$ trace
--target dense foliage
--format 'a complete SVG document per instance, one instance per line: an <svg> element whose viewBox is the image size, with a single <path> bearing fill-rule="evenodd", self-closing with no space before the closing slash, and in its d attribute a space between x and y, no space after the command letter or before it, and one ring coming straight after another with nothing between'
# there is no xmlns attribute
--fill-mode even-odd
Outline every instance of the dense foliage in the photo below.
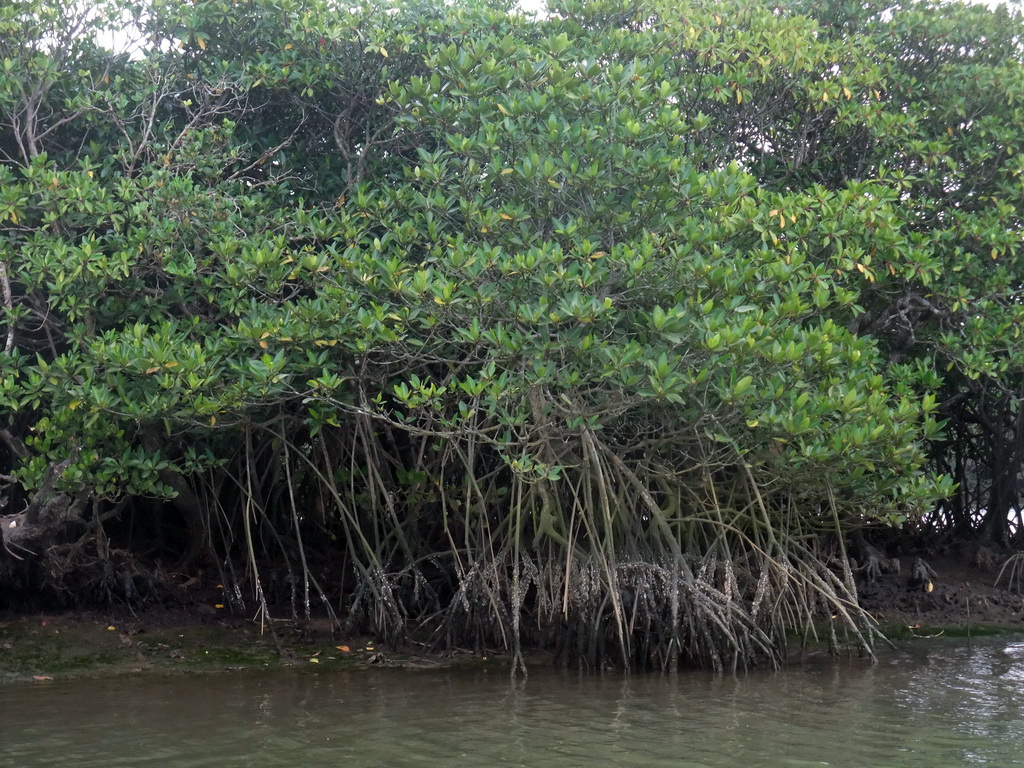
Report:
<svg viewBox="0 0 1024 768"><path fill-rule="evenodd" d="M1024 68L1019 14L951 3L561 1L542 19L492 4L406 3L344 7L326 0L89 3L16 0L0 8L0 258L4 304L2 405L9 495L23 530L58 520L71 542L42 551L7 534L9 580L15 556L45 560L51 589L77 568L118 559L126 580L100 568L88 587L120 600L139 597L130 562L216 563L237 607L282 593L393 638L425 632L436 641L557 645L564 657L673 667L680 658L721 667L779 653L786 627L809 628L828 615L868 644L871 624L858 611L844 534L869 524L978 529L1005 539L1023 453L1020 283Z"/></svg>

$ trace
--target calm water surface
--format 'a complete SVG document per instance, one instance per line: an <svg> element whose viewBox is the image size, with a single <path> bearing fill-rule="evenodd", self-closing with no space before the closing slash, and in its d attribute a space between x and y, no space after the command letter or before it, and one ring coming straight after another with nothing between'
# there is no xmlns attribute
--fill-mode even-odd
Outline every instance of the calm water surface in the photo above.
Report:
<svg viewBox="0 0 1024 768"><path fill-rule="evenodd" d="M403 766L664 766L724 768L774 768L778 766L903 767L1024 766L1024 645L1003 640L968 649L948 642L889 655L877 666L821 660L778 673L758 672L733 677L686 673L675 676L583 676L533 669L528 680L513 683L501 672L427 672L389 669L329 673L276 671L176 677L148 677L0 685L0 765L5 768L158 766L165 768L256 766L397 768Z"/></svg>

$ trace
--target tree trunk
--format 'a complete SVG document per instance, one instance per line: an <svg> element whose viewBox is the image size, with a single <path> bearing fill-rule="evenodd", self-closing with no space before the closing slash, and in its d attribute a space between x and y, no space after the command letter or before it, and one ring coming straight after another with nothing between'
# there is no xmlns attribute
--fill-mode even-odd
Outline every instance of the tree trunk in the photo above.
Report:
<svg viewBox="0 0 1024 768"><path fill-rule="evenodd" d="M174 568L180 569L193 564L201 555L205 556L208 550L207 523L207 514L204 506L185 477L179 471L169 468L158 471L160 481L172 488L176 495L169 501L182 516L184 522L187 541L185 550ZM152 432L147 432L143 437L143 445L146 450L156 454L163 454L160 438Z"/></svg>

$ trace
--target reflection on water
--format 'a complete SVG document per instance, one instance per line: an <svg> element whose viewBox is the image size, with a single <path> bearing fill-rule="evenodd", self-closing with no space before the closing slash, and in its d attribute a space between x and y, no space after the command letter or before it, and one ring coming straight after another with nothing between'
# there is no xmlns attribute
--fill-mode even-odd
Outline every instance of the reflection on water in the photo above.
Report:
<svg viewBox="0 0 1024 768"><path fill-rule="evenodd" d="M733 677L699 673L674 676L583 676L533 669L529 680L512 683L500 672L418 672L384 669L341 673L275 672L63 682L0 686L0 766L15 768L42 766L106 767L357 766L646 766L725 767L828 766L863 767L1024 766L1024 644L1001 642L968 650L949 643L889 656L874 668L858 662L816 662L777 673L759 672Z"/></svg>

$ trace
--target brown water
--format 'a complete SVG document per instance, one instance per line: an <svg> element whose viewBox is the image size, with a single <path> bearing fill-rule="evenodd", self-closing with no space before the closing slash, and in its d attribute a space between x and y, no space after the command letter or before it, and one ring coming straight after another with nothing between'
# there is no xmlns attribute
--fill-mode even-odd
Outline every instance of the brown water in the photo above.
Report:
<svg viewBox="0 0 1024 768"><path fill-rule="evenodd" d="M524 766L646 766L772 768L779 766L901 767L1024 766L1024 645L1001 640L968 650L960 644L944 643L893 654L877 666L819 660L778 673L758 672L731 677L696 673L673 676L584 676L534 669L527 681L511 682L502 672L426 672L388 669L330 673L276 671L176 677L143 677L0 686L0 765L6 768L159 766L163 768L279 767Z"/></svg>

